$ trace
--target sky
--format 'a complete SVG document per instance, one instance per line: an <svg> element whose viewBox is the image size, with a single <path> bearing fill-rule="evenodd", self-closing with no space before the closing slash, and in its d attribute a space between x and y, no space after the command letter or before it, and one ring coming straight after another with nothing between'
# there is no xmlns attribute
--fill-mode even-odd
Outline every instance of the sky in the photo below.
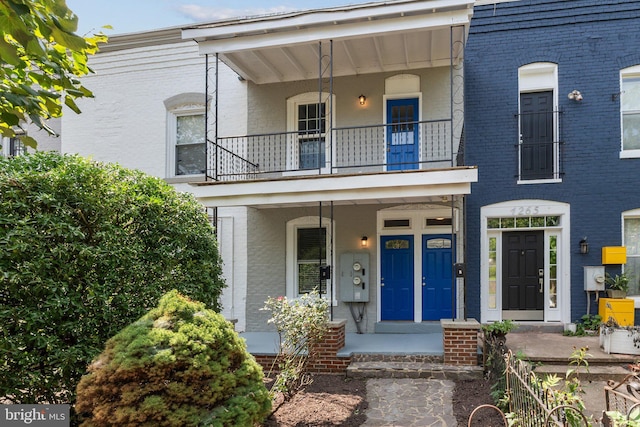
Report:
<svg viewBox="0 0 640 427"><path fill-rule="evenodd" d="M286 12L297 10L313 9L371 2L372 0L189 0L66 0L67 5L79 18L79 24L77 34L82 35L93 32L102 31L108 35L136 32L229 18L233 17L261 15ZM114 29L102 29L106 25L110 25Z"/></svg>

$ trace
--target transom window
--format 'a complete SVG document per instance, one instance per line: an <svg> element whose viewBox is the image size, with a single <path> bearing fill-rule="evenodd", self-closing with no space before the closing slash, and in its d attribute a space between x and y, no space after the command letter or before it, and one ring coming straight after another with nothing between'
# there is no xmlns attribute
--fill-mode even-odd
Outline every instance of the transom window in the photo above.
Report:
<svg viewBox="0 0 640 427"><path fill-rule="evenodd" d="M487 218L487 229L524 228L555 227L560 225L560 216L520 216L518 217L513 217Z"/></svg>
<svg viewBox="0 0 640 427"><path fill-rule="evenodd" d="M622 149L623 153L632 154L634 158L640 156L640 66L636 66L625 70L621 73L621 105L622 141Z"/></svg>

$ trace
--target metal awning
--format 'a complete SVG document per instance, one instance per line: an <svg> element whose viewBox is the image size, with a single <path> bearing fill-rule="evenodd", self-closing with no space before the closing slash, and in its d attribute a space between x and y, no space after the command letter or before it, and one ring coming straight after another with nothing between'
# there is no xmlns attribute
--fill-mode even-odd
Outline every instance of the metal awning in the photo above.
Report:
<svg viewBox="0 0 640 427"><path fill-rule="evenodd" d="M304 11L221 21L184 28L182 38L198 41L200 54L218 54L220 59L243 78L258 84L304 80L318 77L319 58L329 54L328 41L333 42L333 76L342 76L415 69L449 65L462 60L464 42L473 10L473 0L399 0Z"/></svg>

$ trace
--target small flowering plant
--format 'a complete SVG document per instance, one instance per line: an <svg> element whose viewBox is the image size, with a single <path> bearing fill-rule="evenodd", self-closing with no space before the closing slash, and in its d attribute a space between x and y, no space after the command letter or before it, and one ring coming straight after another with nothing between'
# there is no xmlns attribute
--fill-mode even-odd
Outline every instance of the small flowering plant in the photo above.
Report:
<svg viewBox="0 0 640 427"><path fill-rule="evenodd" d="M262 310L271 311L271 317L267 322L274 324L278 332L280 341L279 352L277 359L279 371L271 391L284 393L285 398L290 397L299 389L310 382L305 370L309 358L313 356L314 346L323 339L328 329L328 301L320 296L316 290L295 299L290 300L283 296L268 298Z"/></svg>

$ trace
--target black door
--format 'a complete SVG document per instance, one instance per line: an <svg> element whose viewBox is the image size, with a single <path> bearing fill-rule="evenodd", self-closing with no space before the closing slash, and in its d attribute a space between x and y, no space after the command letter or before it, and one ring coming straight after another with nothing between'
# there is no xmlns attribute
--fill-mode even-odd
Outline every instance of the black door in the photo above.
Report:
<svg viewBox="0 0 640 427"><path fill-rule="evenodd" d="M544 231L524 231L522 232L503 232L502 255L503 266L502 289L503 294L502 303L503 317L515 320L544 320Z"/></svg>
<svg viewBox="0 0 640 427"><path fill-rule="evenodd" d="M520 94L521 114L520 179L525 180L548 179L554 178L554 155L553 132L553 91L531 93L524 93Z"/></svg>

